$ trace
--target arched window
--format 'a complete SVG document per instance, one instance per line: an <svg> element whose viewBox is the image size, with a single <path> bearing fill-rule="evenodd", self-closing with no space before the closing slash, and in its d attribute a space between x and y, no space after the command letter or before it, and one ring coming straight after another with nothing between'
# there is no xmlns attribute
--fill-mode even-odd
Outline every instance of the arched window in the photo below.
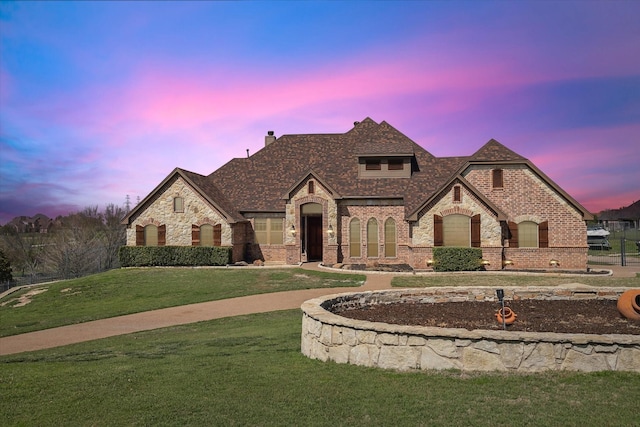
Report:
<svg viewBox="0 0 640 427"><path fill-rule="evenodd" d="M184 201L182 197L175 197L173 200L174 212L184 212Z"/></svg>
<svg viewBox="0 0 640 427"><path fill-rule="evenodd" d="M204 224L200 226L200 246L214 246L214 242L213 233L214 227L210 224Z"/></svg>
<svg viewBox="0 0 640 427"><path fill-rule="evenodd" d="M151 224L144 226L144 246L158 246L158 226Z"/></svg>
<svg viewBox="0 0 640 427"><path fill-rule="evenodd" d="M396 257L397 253L396 226L396 221L392 218L388 218L385 223L385 233L384 237L385 241L385 257Z"/></svg>
<svg viewBox="0 0 640 427"><path fill-rule="evenodd" d="M471 247L470 217L465 215L457 214L451 214L453 215L448 215L443 218L443 232L444 246Z"/></svg>
<svg viewBox="0 0 640 427"><path fill-rule="evenodd" d="M518 224L518 246L522 248L525 247L529 247L538 248L538 224L532 221L524 221L519 223Z"/></svg>
<svg viewBox="0 0 640 427"><path fill-rule="evenodd" d="M374 218L370 218L367 224L367 257L378 257L378 221Z"/></svg>
<svg viewBox="0 0 640 427"><path fill-rule="evenodd" d="M349 253L350 257L361 257L361 241L360 220L357 218L353 218L350 223L349 228Z"/></svg>

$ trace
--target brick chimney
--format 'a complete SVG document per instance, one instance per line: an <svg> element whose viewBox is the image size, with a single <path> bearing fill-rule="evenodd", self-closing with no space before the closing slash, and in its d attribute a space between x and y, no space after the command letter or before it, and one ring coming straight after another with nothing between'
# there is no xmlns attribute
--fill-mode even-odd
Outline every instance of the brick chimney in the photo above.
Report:
<svg viewBox="0 0 640 427"><path fill-rule="evenodd" d="M268 131L267 137L266 135L265 138L265 146L267 146L276 140L276 138L274 135L274 131Z"/></svg>

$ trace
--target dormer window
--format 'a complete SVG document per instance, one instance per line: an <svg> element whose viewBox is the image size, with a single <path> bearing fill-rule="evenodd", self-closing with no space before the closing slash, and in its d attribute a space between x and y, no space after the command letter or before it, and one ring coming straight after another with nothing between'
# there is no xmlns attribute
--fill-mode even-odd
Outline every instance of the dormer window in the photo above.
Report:
<svg viewBox="0 0 640 427"><path fill-rule="evenodd" d="M366 170L370 171L373 170L381 170L381 162L379 159L373 160L374 159L370 159L366 160Z"/></svg>
<svg viewBox="0 0 640 427"><path fill-rule="evenodd" d="M395 170L395 171L404 169L404 160L402 159L389 159L388 162L388 170Z"/></svg>
<svg viewBox="0 0 640 427"><path fill-rule="evenodd" d="M377 179L382 178L410 178L412 170L411 165L411 155L375 155L368 156L359 156L358 174L359 178L373 178Z"/></svg>

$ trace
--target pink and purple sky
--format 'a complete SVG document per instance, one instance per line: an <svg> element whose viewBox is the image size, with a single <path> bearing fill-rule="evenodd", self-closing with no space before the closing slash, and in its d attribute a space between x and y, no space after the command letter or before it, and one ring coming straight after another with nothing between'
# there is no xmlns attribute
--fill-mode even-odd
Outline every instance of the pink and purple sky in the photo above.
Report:
<svg viewBox="0 0 640 427"><path fill-rule="evenodd" d="M124 204L126 196L143 198L176 167L207 175L234 157L243 157L263 147L265 134L343 133L368 116L379 123L385 120L436 156L471 155L492 137L530 160L592 212L629 205L640 197L640 1L524 1L316 2L0 2L0 225L16 216L43 213L52 217L95 205Z"/></svg>

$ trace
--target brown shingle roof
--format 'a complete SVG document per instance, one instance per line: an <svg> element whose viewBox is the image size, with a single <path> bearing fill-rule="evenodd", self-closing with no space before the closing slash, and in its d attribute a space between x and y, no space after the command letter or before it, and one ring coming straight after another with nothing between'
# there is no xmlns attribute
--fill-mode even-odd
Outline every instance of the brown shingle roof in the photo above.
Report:
<svg viewBox="0 0 640 427"><path fill-rule="evenodd" d="M527 159L514 152L503 145L494 139L492 139L471 156L468 160L481 162L486 161L492 162L505 161L523 161Z"/></svg>
<svg viewBox="0 0 640 427"><path fill-rule="evenodd" d="M281 197L291 186L311 170L344 198L364 197L371 198L403 198L409 213L448 180L467 161L466 157L438 159L384 121L379 125L368 117L345 134L322 134L284 135L247 159L234 159L210 175L217 188L221 189L239 212L262 211L284 211L285 204ZM417 168L410 179L358 179L358 155L414 155Z"/></svg>

